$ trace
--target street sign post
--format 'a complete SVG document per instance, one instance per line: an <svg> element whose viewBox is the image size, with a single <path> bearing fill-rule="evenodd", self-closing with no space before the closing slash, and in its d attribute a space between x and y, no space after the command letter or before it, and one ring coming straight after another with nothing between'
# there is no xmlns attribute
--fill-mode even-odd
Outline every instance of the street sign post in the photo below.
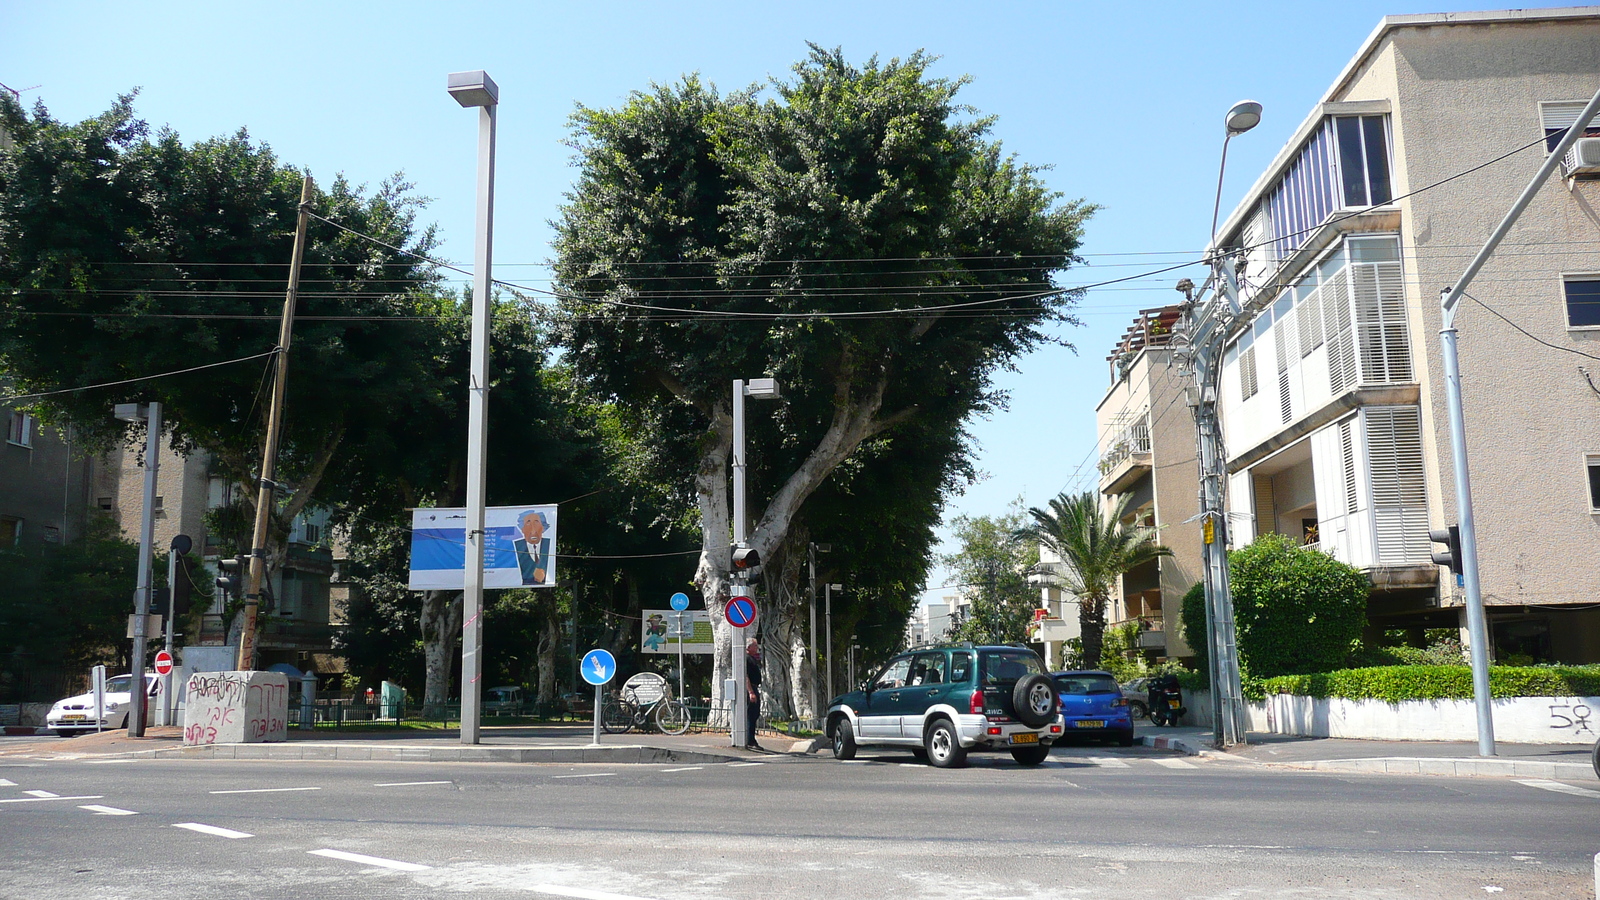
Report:
<svg viewBox="0 0 1600 900"><path fill-rule="evenodd" d="M593 711L593 743L599 745L602 725L603 706L602 701L602 687L615 677L617 667L614 657L605 649L594 649L585 654L580 665L580 673L584 680L595 687Z"/></svg>
<svg viewBox="0 0 1600 900"><path fill-rule="evenodd" d="M687 610L689 603L689 598L685 593L679 592L672 595L670 599L670 605L673 610L680 611Z"/></svg>
<svg viewBox="0 0 1600 900"><path fill-rule="evenodd" d="M156 654L154 661L154 669L157 674L165 677L170 675L173 669L173 658L171 654L164 649Z"/></svg>
<svg viewBox="0 0 1600 900"><path fill-rule="evenodd" d="M676 633L678 639L679 661L678 673L679 677L679 701L685 701L684 692L684 651L683 644L685 639L684 628L684 611L688 608L689 598L684 592L677 592L672 595L669 602L671 607L676 613L674 622Z"/></svg>

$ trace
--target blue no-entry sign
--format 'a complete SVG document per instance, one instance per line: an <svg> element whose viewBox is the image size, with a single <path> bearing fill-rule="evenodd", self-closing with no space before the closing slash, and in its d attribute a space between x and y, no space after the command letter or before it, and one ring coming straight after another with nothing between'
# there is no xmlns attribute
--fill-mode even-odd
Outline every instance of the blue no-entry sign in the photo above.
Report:
<svg viewBox="0 0 1600 900"><path fill-rule="evenodd" d="M614 677L617 668L613 655L603 649L595 649L588 652L581 661L580 672L585 681L598 687L607 683Z"/></svg>
<svg viewBox="0 0 1600 900"><path fill-rule="evenodd" d="M670 599L670 605L673 610L678 611L682 611L687 609L689 604L689 598L685 593L679 592L673 594Z"/></svg>
<svg viewBox="0 0 1600 900"><path fill-rule="evenodd" d="M725 614L728 621L734 627L746 627L754 622L756 615L756 610L753 600L748 597L737 596L730 599L725 608Z"/></svg>

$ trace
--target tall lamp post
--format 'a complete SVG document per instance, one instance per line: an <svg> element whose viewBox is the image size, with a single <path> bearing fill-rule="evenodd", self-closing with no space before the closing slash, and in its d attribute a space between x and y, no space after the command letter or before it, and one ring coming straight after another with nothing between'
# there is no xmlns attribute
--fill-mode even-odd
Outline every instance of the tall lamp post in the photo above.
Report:
<svg viewBox="0 0 1600 900"><path fill-rule="evenodd" d="M1243 706L1227 560L1228 522L1225 505L1226 463L1217 405L1223 347L1232 321L1241 311L1234 260L1216 247L1216 226L1230 138L1251 130L1261 121L1262 104L1247 100L1232 105L1225 118L1225 130L1211 230L1210 264L1213 268L1214 299L1207 309L1190 308L1191 360L1196 385L1191 399L1197 428L1204 587L1207 618L1214 740L1218 746L1230 746L1245 740ZM1218 306L1219 297L1227 306L1228 318Z"/></svg>
<svg viewBox="0 0 1600 900"><path fill-rule="evenodd" d="M746 398L777 400L780 395L779 385L774 378L757 378L747 381L738 378L732 382L732 431L733 542L736 547L747 547L746 500L746 480L744 402ZM734 715L729 739L733 746L744 746L753 739L755 723L748 721L748 700L744 678L745 628L730 626L732 633L732 652L730 676L734 683ZM731 593L735 596L750 597L747 571L737 571L735 575Z"/></svg>
<svg viewBox="0 0 1600 900"><path fill-rule="evenodd" d="M481 662L486 489L485 484L485 448L487 436L487 404L489 385L488 344L489 339L496 118L498 86L483 70L448 74L447 91L463 107L480 109L475 255L470 344L464 586L461 683L461 744L479 744L481 716Z"/></svg>
<svg viewBox="0 0 1600 900"><path fill-rule="evenodd" d="M152 599L152 576L153 522L159 464L159 446L162 427L162 410L160 402L115 404L114 414L117 419L128 422L145 422L147 431L145 451L143 497L133 627L130 694L131 706L128 715L128 736L143 737L148 719L147 712L148 692L144 683L144 673L148 639L147 620Z"/></svg>

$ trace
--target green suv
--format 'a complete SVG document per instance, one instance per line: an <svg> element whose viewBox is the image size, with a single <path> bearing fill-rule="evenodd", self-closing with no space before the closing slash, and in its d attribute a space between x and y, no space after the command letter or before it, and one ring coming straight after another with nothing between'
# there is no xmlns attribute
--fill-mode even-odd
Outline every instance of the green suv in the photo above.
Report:
<svg viewBox="0 0 1600 900"><path fill-rule="evenodd" d="M961 767L969 751L1007 749L1021 765L1038 765L1047 758L1051 744L1062 736L1064 725L1055 685L1038 656L1026 647L963 644L919 649L897 655L858 690L831 700L825 727L836 759L849 760L863 746L907 747L937 767Z"/></svg>

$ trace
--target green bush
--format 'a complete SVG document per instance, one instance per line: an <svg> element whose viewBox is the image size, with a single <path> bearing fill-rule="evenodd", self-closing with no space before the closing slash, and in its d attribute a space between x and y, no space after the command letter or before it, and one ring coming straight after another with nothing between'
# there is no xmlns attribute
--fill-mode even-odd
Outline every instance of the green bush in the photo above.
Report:
<svg viewBox="0 0 1600 900"><path fill-rule="evenodd" d="M1263 534L1247 546L1230 553L1231 583L1240 666L1256 677L1327 672L1345 665L1358 646L1366 618L1366 601L1371 584L1359 570L1320 551L1304 547L1289 535Z"/></svg>
<svg viewBox="0 0 1600 900"><path fill-rule="evenodd" d="M1369 699L1397 703L1402 701L1436 699L1473 700L1471 667L1458 665L1424 665L1419 666L1390 666L1347 669L1323 673L1279 676L1260 680L1257 684L1265 693L1282 693L1316 698ZM1497 698L1551 696L1600 696L1600 665L1585 666L1543 667L1492 666L1490 670L1490 694Z"/></svg>
<svg viewBox="0 0 1600 900"><path fill-rule="evenodd" d="M1207 637L1206 614L1203 582L1196 582L1185 594L1181 602L1180 617L1184 638L1193 651L1196 666L1200 672L1209 672L1209 647Z"/></svg>

